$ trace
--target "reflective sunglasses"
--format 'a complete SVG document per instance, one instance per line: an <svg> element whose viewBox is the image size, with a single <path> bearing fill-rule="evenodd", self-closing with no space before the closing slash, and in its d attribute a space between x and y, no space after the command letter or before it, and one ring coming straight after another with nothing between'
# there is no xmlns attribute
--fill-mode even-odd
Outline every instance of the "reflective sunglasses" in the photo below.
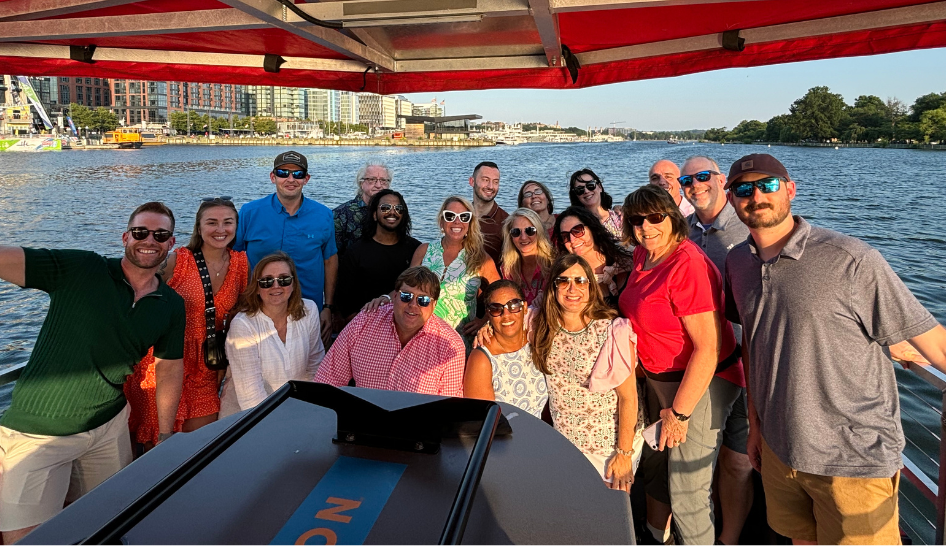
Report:
<svg viewBox="0 0 946 546"><path fill-rule="evenodd" d="M518 313L522 311L525 303L522 299L516 299L508 300L505 304L495 303L491 303L487 305L487 310L492 317L499 317L503 315L504 309L506 309L511 313Z"/></svg>
<svg viewBox="0 0 946 546"><path fill-rule="evenodd" d="M424 295L416 295L410 292L399 291L400 302L409 303L416 298L417 304L421 307L428 307L432 301L432 297Z"/></svg>
<svg viewBox="0 0 946 546"><path fill-rule="evenodd" d="M362 178L360 182L366 182L370 184L374 184L378 182L381 182L385 184L389 184L392 180L390 178L380 177L371 177L369 178Z"/></svg>
<svg viewBox="0 0 946 546"><path fill-rule="evenodd" d="M576 186L570 189L570 192L578 196L583 195L586 189L590 192L594 192L600 182L592 180L593 181L579 181L579 185Z"/></svg>
<svg viewBox="0 0 946 546"><path fill-rule="evenodd" d="M536 188L535 190L526 192L523 193L523 199L527 199L532 197L535 196L540 196L545 194L545 192L540 188Z"/></svg>
<svg viewBox="0 0 946 546"><path fill-rule="evenodd" d="M155 242L159 243L163 243L169 240L173 234L171 231L164 229L150 230L145 227L132 227L127 230L131 235L134 240L141 241L146 240L151 233Z"/></svg>
<svg viewBox="0 0 946 546"><path fill-rule="evenodd" d="M581 238L585 236L586 226L583 224L578 224L572 228L568 231L564 231L560 233L560 237L563 243L569 243L572 237Z"/></svg>
<svg viewBox="0 0 946 546"><path fill-rule="evenodd" d="M379 211L383 213L387 213L393 210L396 214L400 215L403 214L406 209L406 206L400 204L394 205L388 203L384 203L379 205Z"/></svg>
<svg viewBox="0 0 946 546"><path fill-rule="evenodd" d="M736 197L745 198L753 196L754 188L758 188L763 193L770 193L777 192L780 188L781 179L777 177L770 177L750 182L741 182L731 187L732 192Z"/></svg>
<svg viewBox="0 0 946 546"><path fill-rule="evenodd" d="M706 170L690 175L686 175L678 177L678 181L682 187L690 186L694 181L703 182L709 181L713 175L718 175L721 173L711 170Z"/></svg>
<svg viewBox="0 0 946 546"><path fill-rule="evenodd" d="M524 229L525 234L530 237L537 235L537 230L534 226L529 226ZM510 233L511 237L516 238L520 237L520 236L523 231L519 228L511 228Z"/></svg>
<svg viewBox="0 0 946 546"><path fill-rule="evenodd" d="M291 170L278 168L273 171L276 177L283 178L287 178L291 175L295 179L303 179L307 176L307 171L303 169L297 170Z"/></svg>
<svg viewBox="0 0 946 546"><path fill-rule="evenodd" d="M205 197L200 200L203 202L214 202L216 201L231 202L233 198L232 196L220 196L218 197Z"/></svg>
<svg viewBox="0 0 946 546"><path fill-rule="evenodd" d="M557 288L562 290L567 289L572 282L578 287L582 287L588 285L590 281L587 277L581 276L570 277L566 276L559 276L554 279L554 283Z"/></svg>
<svg viewBox="0 0 946 546"><path fill-rule="evenodd" d="M283 275L275 278L271 276L261 277L257 282L260 288L267 289L273 287L274 283L278 283L279 287L285 287L291 285L293 281L293 277L290 275Z"/></svg>
<svg viewBox="0 0 946 546"><path fill-rule="evenodd" d="M473 217L472 212L463 212L458 214L451 211L446 210L442 212L442 216L443 220L448 223L454 222L458 217L461 223L469 223Z"/></svg>
<svg viewBox="0 0 946 546"><path fill-rule="evenodd" d="M632 215L628 216L629 223L633 226L639 227L643 225L645 219L652 224L659 224L670 215L666 213L652 213L645 215Z"/></svg>

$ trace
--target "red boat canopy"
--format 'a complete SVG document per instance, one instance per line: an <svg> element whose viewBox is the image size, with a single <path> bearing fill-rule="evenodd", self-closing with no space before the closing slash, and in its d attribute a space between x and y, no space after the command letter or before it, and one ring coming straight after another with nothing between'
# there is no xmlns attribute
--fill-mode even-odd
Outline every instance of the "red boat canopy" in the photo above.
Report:
<svg viewBox="0 0 946 546"><path fill-rule="evenodd" d="M42 76L81 76L328 88L389 94L425 91L501 88L572 88L722 69L946 46L946 1L884 0L341 0L296 3L287 0L0 0L0 73Z"/></svg>

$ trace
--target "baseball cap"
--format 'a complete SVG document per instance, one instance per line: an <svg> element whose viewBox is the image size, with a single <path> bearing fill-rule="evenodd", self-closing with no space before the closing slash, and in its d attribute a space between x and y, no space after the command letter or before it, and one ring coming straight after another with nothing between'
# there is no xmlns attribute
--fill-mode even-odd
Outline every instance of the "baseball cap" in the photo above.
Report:
<svg viewBox="0 0 946 546"><path fill-rule="evenodd" d="M751 173L758 173L790 180L789 174L783 165L774 157L768 154L751 154L743 157L734 162L730 170L724 189L729 189L741 176Z"/></svg>
<svg viewBox="0 0 946 546"><path fill-rule="evenodd" d="M294 151L288 151L278 155L274 161L274 169L275 169L287 164L292 164L297 165L307 171L307 159L301 154Z"/></svg>

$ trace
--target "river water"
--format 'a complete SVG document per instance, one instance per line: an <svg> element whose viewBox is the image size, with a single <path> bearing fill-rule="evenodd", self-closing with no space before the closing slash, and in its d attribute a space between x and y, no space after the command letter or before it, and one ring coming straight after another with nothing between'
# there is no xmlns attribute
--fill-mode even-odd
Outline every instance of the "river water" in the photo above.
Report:
<svg viewBox="0 0 946 546"><path fill-rule="evenodd" d="M600 175L606 189L619 204L629 192L646 183L649 166L664 157L680 164L692 154L715 157L725 172L733 161L748 153L769 152L781 160L799 186L792 210L816 225L831 228L866 241L879 250L915 295L942 323L946 323L946 240L942 225L942 199L938 197L946 179L946 153L895 149L844 149L705 144L671 144L648 142L587 144L529 144L512 147L437 149L338 147L298 147L308 158L312 176L305 194L332 208L354 196L354 174L367 159L383 159L392 169L395 189L404 194L413 216L414 236L425 243L438 235L435 214L444 198L453 194L472 196L467 180L478 161L491 160L500 165L502 180L497 202L508 211L514 209L519 185L528 178L546 182L556 199L556 212L567 206L567 183L570 173L587 166ZM163 200L177 215L177 239L180 245L187 242L201 197L231 195L238 206L274 191L268 176L274 157L286 148L264 147L158 146L136 150L103 150L0 154L0 244L93 250L108 256L121 256L121 235L131 210L144 201ZM0 282L0 369L26 361L44 317L48 301L46 294ZM938 432L938 419L923 403L904 399L904 413L912 410L921 426L904 418L908 436L917 425ZM911 442L909 450L935 451L939 443L921 439ZM912 388L939 404L939 392L911 382ZM936 471L931 459L920 462L930 474ZM928 528L917 533L927 537Z"/></svg>

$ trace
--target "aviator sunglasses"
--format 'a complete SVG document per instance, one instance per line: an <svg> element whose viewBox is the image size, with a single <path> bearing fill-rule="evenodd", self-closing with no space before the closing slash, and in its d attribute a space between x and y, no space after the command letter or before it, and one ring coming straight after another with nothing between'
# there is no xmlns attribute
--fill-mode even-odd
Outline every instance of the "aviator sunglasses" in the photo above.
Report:
<svg viewBox="0 0 946 546"><path fill-rule="evenodd" d="M171 231L164 229L150 230L145 227L132 227L127 230L131 235L134 240L141 241L147 239L148 235L152 234L155 242L159 243L163 243L169 240L173 234Z"/></svg>
<svg viewBox="0 0 946 546"><path fill-rule="evenodd" d="M770 193L777 192L780 188L780 183L781 179L777 177L771 177L749 182L741 182L735 185L731 188L733 193L736 197L744 198L751 197L754 191L754 188L758 188L762 193Z"/></svg>
<svg viewBox="0 0 946 546"><path fill-rule="evenodd" d="M583 224L578 224L572 228L568 231L564 231L560 233L560 237L563 243L569 243L572 237L578 238L582 238L585 234L586 226Z"/></svg>
<svg viewBox="0 0 946 546"><path fill-rule="evenodd" d="M400 215L403 214L406 208L405 206L400 204L394 205L388 203L384 203L379 205L379 211L383 213L387 213L393 210L396 214Z"/></svg>
<svg viewBox="0 0 946 546"><path fill-rule="evenodd" d="M516 238L520 237L523 231L524 231L527 236L531 237L537 235L537 230L534 226L529 226L522 230L519 228L511 228L510 233L511 237Z"/></svg>
<svg viewBox="0 0 946 546"><path fill-rule="evenodd" d="M525 302L521 299L516 299L508 300L505 304L495 303L491 303L487 305L487 310L492 317L499 317L503 315L504 309L508 309L509 313L518 313L522 311Z"/></svg>
<svg viewBox="0 0 946 546"><path fill-rule="evenodd" d="M572 282L579 287L585 286L589 284L589 278L582 276L569 277L567 276L559 276L554 279L554 283L557 288L562 290L567 289Z"/></svg>
<svg viewBox="0 0 946 546"><path fill-rule="evenodd" d="M472 212L463 212L458 214L448 210L442 211L442 216L443 220L447 223L453 222L458 218L461 223L469 223L472 218Z"/></svg>
<svg viewBox="0 0 946 546"><path fill-rule="evenodd" d="M200 200L203 202L218 202L216 201L225 202L232 202L233 196L220 196L218 197L204 197Z"/></svg>
<svg viewBox="0 0 946 546"><path fill-rule="evenodd" d="M686 175L678 177L678 181L682 187L690 186L694 181L703 182L709 181L713 175L718 175L721 173L711 170L706 170L690 175Z"/></svg>
<svg viewBox="0 0 946 546"><path fill-rule="evenodd" d="M257 282L260 288L268 289L273 287L275 282L281 287L285 287L291 285L293 281L293 277L290 275L281 275L283 276L276 277L268 276L260 278Z"/></svg>
<svg viewBox="0 0 946 546"><path fill-rule="evenodd" d="M590 192L594 192L600 182L594 180L590 181L578 180L579 184L569 190L574 194L580 196L584 194L586 189Z"/></svg>
<svg viewBox="0 0 946 546"><path fill-rule="evenodd" d="M659 224L670 215L666 213L658 213L660 212L643 215L632 215L628 216L629 223L633 226L639 227L643 225L645 219L651 224Z"/></svg>
<svg viewBox="0 0 946 546"><path fill-rule="evenodd" d="M409 303L416 298L417 302L420 307L427 307L431 304L432 300L431 296L421 295L415 295L414 293L401 291L399 293L400 302Z"/></svg>
<svg viewBox="0 0 946 546"><path fill-rule="evenodd" d="M291 175L295 179L304 179L307 174L306 170L302 169L296 170L290 170L286 169L276 168L273 172L277 177L282 178L287 178Z"/></svg>

